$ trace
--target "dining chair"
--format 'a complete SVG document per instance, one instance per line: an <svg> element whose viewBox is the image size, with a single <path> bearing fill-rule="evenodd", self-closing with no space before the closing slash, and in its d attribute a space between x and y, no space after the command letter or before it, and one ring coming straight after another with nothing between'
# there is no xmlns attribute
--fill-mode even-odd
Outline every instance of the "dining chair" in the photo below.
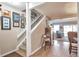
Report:
<svg viewBox="0 0 79 59"><path fill-rule="evenodd" d="M51 33L49 29L50 28L45 28L45 34L42 35L41 42L42 46L41 44L42 48L44 46L45 51L47 46L50 48L51 44Z"/></svg>
<svg viewBox="0 0 79 59"><path fill-rule="evenodd" d="M69 54L74 53L76 53L77 56L77 32L68 32L69 45Z"/></svg>

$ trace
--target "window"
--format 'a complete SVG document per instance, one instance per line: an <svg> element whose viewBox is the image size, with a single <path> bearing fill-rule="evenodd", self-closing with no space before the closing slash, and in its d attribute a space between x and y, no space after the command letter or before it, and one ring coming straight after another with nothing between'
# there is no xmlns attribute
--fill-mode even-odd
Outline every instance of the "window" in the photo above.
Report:
<svg viewBox="0 0 79 59"><path fill-rule="evenodd" d="M59 31L59 25L54 25L54 33L56 33L56 31Z"/></svg>
<svg viewBox="0 0 79 59"><path fill-rule="evenodd" d="M69 31L73 31L77 32L77 25L64 25L64 36L65 36L69 35L67 34Z"/></svg>

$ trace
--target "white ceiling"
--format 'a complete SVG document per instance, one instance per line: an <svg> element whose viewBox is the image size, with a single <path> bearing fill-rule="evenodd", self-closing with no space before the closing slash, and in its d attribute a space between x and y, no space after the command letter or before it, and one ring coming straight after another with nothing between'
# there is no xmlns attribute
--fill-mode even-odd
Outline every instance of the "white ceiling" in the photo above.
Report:
<svg viewBox="0 0 79 59"><path fill-rule="evenodd" d="M5 2L5 4L6 4L13 7L21 10L25 10L26 8L26 3L24 2Z"/></svg>
<svg viewBox="0 0 79 59"><path fill-rule="evenodd" d="M69 18L75 16L76 16L77 12L77 3L75 2L47 2L45 3L35 7L35 9L36 9L40 12L44 14L50 18L54 19L55 18L66 18L64 17L68 18L67 17Z"/></svg>
<svg viewBox="0 0 79 59"><path fill-rule="evenodd" d="M46 2L30 2L29 5L29 9L31 9L35 7L45 3Z"/></svg>

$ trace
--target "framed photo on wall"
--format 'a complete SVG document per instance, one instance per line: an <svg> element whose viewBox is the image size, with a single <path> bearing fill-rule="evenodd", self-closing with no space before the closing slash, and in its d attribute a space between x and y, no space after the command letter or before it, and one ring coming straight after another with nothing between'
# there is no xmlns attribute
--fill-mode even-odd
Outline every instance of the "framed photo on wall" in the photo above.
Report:
<svg viewBox="0 0 79 59"><path fill-rule="evenodd" d="M25 28L26 23L26 19L23 14L21 17L21 28Z"/></svg>
<svg viewBox="0 0 79 59"><path fill-rule="evenodd" d="M20 25L20 14L19 14L15 12L12 13L13 19L13 27L19 27Z"/></svg>
<svg viewBox="0 0 79 59"><path fill-rule="evenodd" d="M1 29L4 30L10 30L11 28L11 21L10 17L2 16L1 19Z"/></svg>
<svg viewBox="0 0 79 59"><path fill-rule="evenodd" d="M2 15L7 17L11 17L11 11L3 9L2 14Z"/></svg>

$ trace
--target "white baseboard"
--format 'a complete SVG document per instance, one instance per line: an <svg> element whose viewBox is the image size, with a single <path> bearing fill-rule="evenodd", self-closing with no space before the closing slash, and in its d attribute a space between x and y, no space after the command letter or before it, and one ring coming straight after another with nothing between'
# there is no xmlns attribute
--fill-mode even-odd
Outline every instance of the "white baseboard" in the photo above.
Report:
<svg viewBox="0 0 79 59"><path fill-rule="evenodd" d="M0 56L1 57L2 57L9 54L18 50L18 49L19 48L15 49L6 53L5 53L1 55Z"/></svg>
<svg viewBox="0 0 79 59"><path fill-rule="evenodd" d="M30 56L34 54L36 52L42 48L40 47L37 48L37 49L32 52Z"/></svg>

